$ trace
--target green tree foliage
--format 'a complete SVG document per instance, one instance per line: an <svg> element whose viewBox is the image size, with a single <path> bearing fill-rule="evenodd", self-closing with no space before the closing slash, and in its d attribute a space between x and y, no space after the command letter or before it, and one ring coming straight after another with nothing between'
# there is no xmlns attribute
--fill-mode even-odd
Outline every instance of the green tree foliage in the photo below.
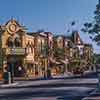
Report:
<svg viewBox="0 0 100 100"><path fill-rule="evenodd" d="M94 17L93 22L88 22L84 23L84 27L80 30L89 34L91 39L97 43L97 45L100 45L100 0L99 0L98 4L96 6L96 10L94 12Z"/></svg>
<svg viewBox="0 0 100 100"><path fill-rule="evenodd" d="M94 54L93 61L94 59L94 63L98 63L99 65L100 61L100 54Z"/></svg>

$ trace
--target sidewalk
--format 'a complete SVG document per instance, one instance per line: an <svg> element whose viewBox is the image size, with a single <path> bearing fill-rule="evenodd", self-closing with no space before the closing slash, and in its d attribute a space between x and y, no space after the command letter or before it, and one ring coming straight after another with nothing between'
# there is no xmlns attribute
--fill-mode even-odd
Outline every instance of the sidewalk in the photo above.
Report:
<svg viewBox="0 0 100 100"><path fill-rule="evenodd" d="M52 86L56 87L63 86L73 86L80 85L78 86L87 85L88 86L93 85L97 85L98 81L98 79L83 79L77 78L79 79L56 79L56 80L54 79L50 80L52 79L43 80L39 79L40 80L35 80L21 81L16 81L14 82L18 84L12 85L13 84L9 85L8 86L8 87L7 86L2 84L2 81L0 87L1 88L11 88L11 87L14 88L21 88L25 87L23 88L30 87L47 87L48 85L48 87Z"/></svg>

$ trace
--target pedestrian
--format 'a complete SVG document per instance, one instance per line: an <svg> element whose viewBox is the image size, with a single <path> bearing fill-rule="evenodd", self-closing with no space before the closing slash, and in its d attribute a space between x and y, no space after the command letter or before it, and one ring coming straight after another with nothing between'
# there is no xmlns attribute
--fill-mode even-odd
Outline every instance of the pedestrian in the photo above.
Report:
<svg viewBox="0 0 100 100"><path fill-rule="evenodd" d="M18 72L19 76L22 76L22 67L20 66L18 66Z"/></svg>

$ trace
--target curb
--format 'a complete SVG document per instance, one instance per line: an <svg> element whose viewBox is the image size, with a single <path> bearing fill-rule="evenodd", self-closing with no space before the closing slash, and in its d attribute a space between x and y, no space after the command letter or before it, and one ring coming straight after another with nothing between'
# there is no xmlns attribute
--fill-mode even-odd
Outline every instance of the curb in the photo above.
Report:
<svg viewBox="0 0 100 100"><path fill-rule="evenodd" d="M17 86L18 83L16 82L14 83L6 84L2 84L0 87L3 88L10 87Z"/></svg>
<svg viewBox="0 0 100 100"><path fill-rule="evenodd" d="M11 89L16 88L16 89L21 88L32 88L43 87L43 88L47 87L51 88L49 87L63 87L68 86L66 87L70 86L69 87L71 86L72 87L77 85L84 86L84 84L69 84L71 83L68 84L64 83L66 84L62 83L51 83L37 84L28 84L30 85L25 84L16 83L14 84L1 85L0 88L2 89L6 89L13 88ZM86 83L87 87L91 85L97 85L95 84L87 84Z"/></svg>

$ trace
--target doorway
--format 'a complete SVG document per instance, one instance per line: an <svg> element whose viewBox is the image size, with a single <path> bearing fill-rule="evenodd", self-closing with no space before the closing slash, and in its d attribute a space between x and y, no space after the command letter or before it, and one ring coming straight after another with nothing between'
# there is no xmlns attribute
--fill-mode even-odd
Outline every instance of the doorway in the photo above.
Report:
<svg viewBox="0 0 100 100"><path fill-rule="evenodd" d="M7 60L8 71L12 73L10 74L15 77L20 77L24 76L25 71L24 70L22 59L16 57L12 57ZM12 59L13 59L13 60L12 61Z"/></svg>

